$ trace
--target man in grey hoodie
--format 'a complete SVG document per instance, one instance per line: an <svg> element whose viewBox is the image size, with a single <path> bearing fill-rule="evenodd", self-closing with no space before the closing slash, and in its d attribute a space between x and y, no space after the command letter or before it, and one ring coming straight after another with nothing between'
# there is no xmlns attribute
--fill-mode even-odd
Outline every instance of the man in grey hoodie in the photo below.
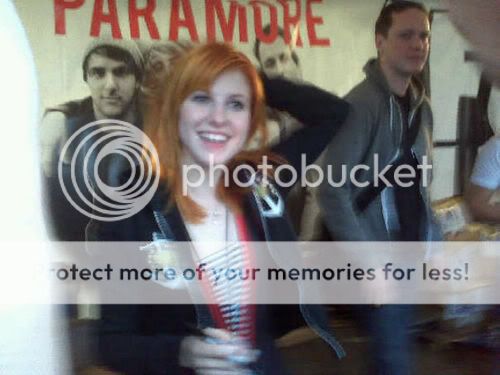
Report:
<svg viewBox="0 0 500 375"><path fill-rule="evenodd" d="M423 70L428 57L430 32L429 13L423 5L408 1L399 1L386 6L381 12L375 25L375 41L379 58L368 61L365 67L366 79L352 89L346 98L351 105L351 111L346 122L327 149L324 160L325 176L330 175L330 180L324 179L319 192L319 202L326 225L333 239L339 241L420 241L438 239L439 235L434 224L427 187L430 181L430 157L432 133L432 113L422 85L414 76ZM386 305L381 307L365 307L362 312L371 330L374 345L373 352L378 374L406 374L411 372L410 341L406 332L411 310L410 306Z"/></svg>

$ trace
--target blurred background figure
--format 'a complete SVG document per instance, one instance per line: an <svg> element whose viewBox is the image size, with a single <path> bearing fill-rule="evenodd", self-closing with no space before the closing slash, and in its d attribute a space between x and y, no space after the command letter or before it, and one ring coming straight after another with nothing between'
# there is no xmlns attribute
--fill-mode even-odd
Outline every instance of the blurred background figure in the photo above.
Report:
<svg viewBox="0 0 500 375"><path fill-rule="evenodd" d="M38 95L33 58L25 33L14 7L10 1L1 1L0 6L0 42L4 57L1 62L0 77L2 84L0 91L0 110L5 125L9 126L8 135L4 139L0 148L1 156L0 160L3 179L0 195L3 219L0 228L0 238L3 242L0 253L0 374L69 374L63 348L64 338L59 334L55 334L56 315L46 300L49 290L49 283L34 283L30 274L46 266L48 254L42 243L46 236L42 218L40 180L37 172L39 168L36 127L38 112ZM22 241L30 241L30 247L25 247L20 252L16 245ZM40 304L31 304L35 299ZM9 246L4 245L8 240Z"/></svg>
<svg viewBox="0 0 500 375"><path fill-rule="evenodd" d="M277 36L274 42L270 43L263 43L257 38L254 45L254 54L258 62L259 68L262 74L269 78L284 78L291 81L302 81L302 72L299 58L292 45L286 44L283 28L278 27ZM267 128L270 143L276 143L284 139L301 127L301 124L295 119L286 113L278 111L268 108L268 121ZM269 24L263 28L264 34L268 35L272 32Z"/></svg>
<svg viewBox="0 0 500 375"><path fill-rule="evenodd" d="M470 210L473 216L476 221L500 224L500 198L499 194L500 186L500 136L496 136L491 138L481 149L476 160L471 178L470 186L466 195L466 199Z"/></svg>
<svg viewBox="0 0 500 375"><path fill-rule="evenodd" d="M254 45L254 53L259 63L259 67L264 74L270 78L281 77L291 80L302 80L302 74L299 57L293 48L293 41L290 41L291 45L286 43L283 29L278 26L278 35L274 42L270 43L263 43L257 38ZM267 25L263 30L264 34L268 35L271 31L270 25Z"/></svg>
<svg viewBox="0 0 500 375"><path fill-rule="evenodd" d="M458 30L471 44L477 58L481 63L485 73L493 85L500 87L500 45L499 41L500 29L500 2L496 0L483 0L480 5L474 2L463 0L443 0L448 9L450 18ZM498 192L500 185L500 137L493 137L484 145L475 162L474 168L466 198L469 208L475 220L496 223L500 223L500 205Z"/></svg>
<svg viewBox="0 0 500 375"><path fill-rule="evenodd" d="M147 49L144 54L145 67L143 81L141 87L141 95L140 100L146 99L150 97L158 95L159 91L167 84L166 79L171 66L175 60L188 50L193 47L192 43L185 41L179 41L173 42L156 42L150 45Z"/></svg>

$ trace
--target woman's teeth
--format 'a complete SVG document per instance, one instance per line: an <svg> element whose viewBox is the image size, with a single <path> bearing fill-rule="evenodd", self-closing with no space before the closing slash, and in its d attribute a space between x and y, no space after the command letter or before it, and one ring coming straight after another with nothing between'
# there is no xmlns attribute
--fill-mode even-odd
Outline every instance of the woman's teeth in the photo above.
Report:
<svg viewBox="0 0 500 375"><path fill-rule="evenodd" d="M210 133L201 132L203 133L199 133L200 138L207 141L214 142L218 142L223 143L221 142L226 142L229 138L227 135Z"/></svg>

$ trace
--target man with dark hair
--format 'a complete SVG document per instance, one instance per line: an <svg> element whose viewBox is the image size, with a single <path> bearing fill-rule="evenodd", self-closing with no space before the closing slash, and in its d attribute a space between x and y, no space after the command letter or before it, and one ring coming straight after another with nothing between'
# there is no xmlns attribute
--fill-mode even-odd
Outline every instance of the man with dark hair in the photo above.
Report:
<svg viewBox="0 0 500 375"><path fill-rule="evenodd" d="M327 152L326 165L332 164L334 181L342 181L335 175L342 172L342 164L351 168L361 163L373 168L375 159L380 163L379 170L390 164L422 164L423 157L430 158L432 127L432 116L431 109L422 84L415 76L422 71L428 58L430 32L429 15L420 4L401 0L384 8L376 25L383 25L381 18L390 18L390 29L380 26L375 36L378 58L369 60L364 69L367 77L347 94L347 98L352 104L351 113L346 124L333 140ZM339 188L334 188L326 183L321 186L321 196L329 229L337 240L429 240L435 235L426 187L417 185L430 182L417 174L408 181L413 186L406 188L392 184L381 186L381 192L371 187L356 186L352 181ZM373 169L359 171L356 180L363 183L373 178Z"/></svg>
<svg viewBox="0 0 500 375"><path fill-rule="evenodd" d="M90 96L80 100L70 101L46 110L41 126L42 167L45 175L50 214L56 238L69 241L85 239L85 227L88 221L87 217L73 208L63 194L57 175L58 161L62 147L69 138L85 125L97 120L111 119L125 121L140 127L141 121L137 108L136 100L142 77L144 64L142 54L135 42L102 38L92 41L84 51L82 63L83 78L89 88ZM81 201L79 194L73 190L83 177L78 175L75 182L73 178L66 185L70 196L77 202ZM63 168L63 178L69 178L71 153L67 151ZM82 193L91 201L93 196L87 190ZM77 173L85 173L82 165L78 164ZM110 171L109 175L118 175L116 170ZM105 181L108 183L117 181Z"/></svg>
<svg viewBox="0 0 500 375"><path fill-rule="evenodd" d="M382 9L376 21L375 26L375 35L381 35L387 37L389 30L393 23L393 13L400 13L406 10L412 9L419 10L423 13L427 15L428 19L430 15L427 9L423 4L415 2L409 1L396 1L387 6Z"/></svg>
<svg viewBox="0 0 500 375"><path fill-rule="evenodd" d="M89 48L83 62L83 77L89 88L91 95L94 112L96 119L112 118L131 121L135 119L136 110L134 100L141 81L142 73L142 56L132 54L133 49L126 50L116 45L103 45L95 43L99 47Z"/></svg>
<svg viewBox="0 0 500 375"><path fill-rule="evenodd" d="M42 164L44 174L48 177L54 176L60 149L63 143L78 129L85 124L96 120L109 119L117 119L137 124L138 118L138 112L136 106L136 97L142 78L144 62L141 52L134 42L123 40L116 40L103 38L92 41L85 50L82 63L83 78L89 88L90 96L80 100L69 101L55 107L47 108L41 126Z"/></svg>
<svg viewBox="0 0 500 375"><path fill-rule="evenodd" d="M333 187L326 181L320 186L319 197L320 205L326 226L334 240L343 241L422 241L439 239L440 235L434 220L427 188L430 178L420 172L430 168L419 168L429 163L432 140L432 112L422 84L415 76L422 71L428 58L430 32L429 13L421 4L408 1L399 1L384 7L376 23L375 42L379 58L369 60L365 67L366 79L351 90L345 98L351 103L351 112L345 124L333 139L324 156L324 168L331 171L332 181L342 181L344 172L348 176L341 187ZM373 352L377 374L411 374L410 341L407 331L412 310L411 306L385 305L380 307L363 307L362 313L368 324L373 340ZM397 177L396 169L403 165L413 171L402 178ZM383 179L375 180L374 170L385 171L386 184Z"/></svg>

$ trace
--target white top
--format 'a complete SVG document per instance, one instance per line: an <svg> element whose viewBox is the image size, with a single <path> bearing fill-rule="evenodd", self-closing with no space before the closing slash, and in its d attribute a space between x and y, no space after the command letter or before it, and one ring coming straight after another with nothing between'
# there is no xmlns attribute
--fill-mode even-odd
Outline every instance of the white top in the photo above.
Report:
<svg viewBox="0 0 500 375"><path fill-rule="evenodd" d="M496 190L500 188L500 136L495 136L488 140L481 148L476 160L471 178L471 183L490 190Z"/></svg>

